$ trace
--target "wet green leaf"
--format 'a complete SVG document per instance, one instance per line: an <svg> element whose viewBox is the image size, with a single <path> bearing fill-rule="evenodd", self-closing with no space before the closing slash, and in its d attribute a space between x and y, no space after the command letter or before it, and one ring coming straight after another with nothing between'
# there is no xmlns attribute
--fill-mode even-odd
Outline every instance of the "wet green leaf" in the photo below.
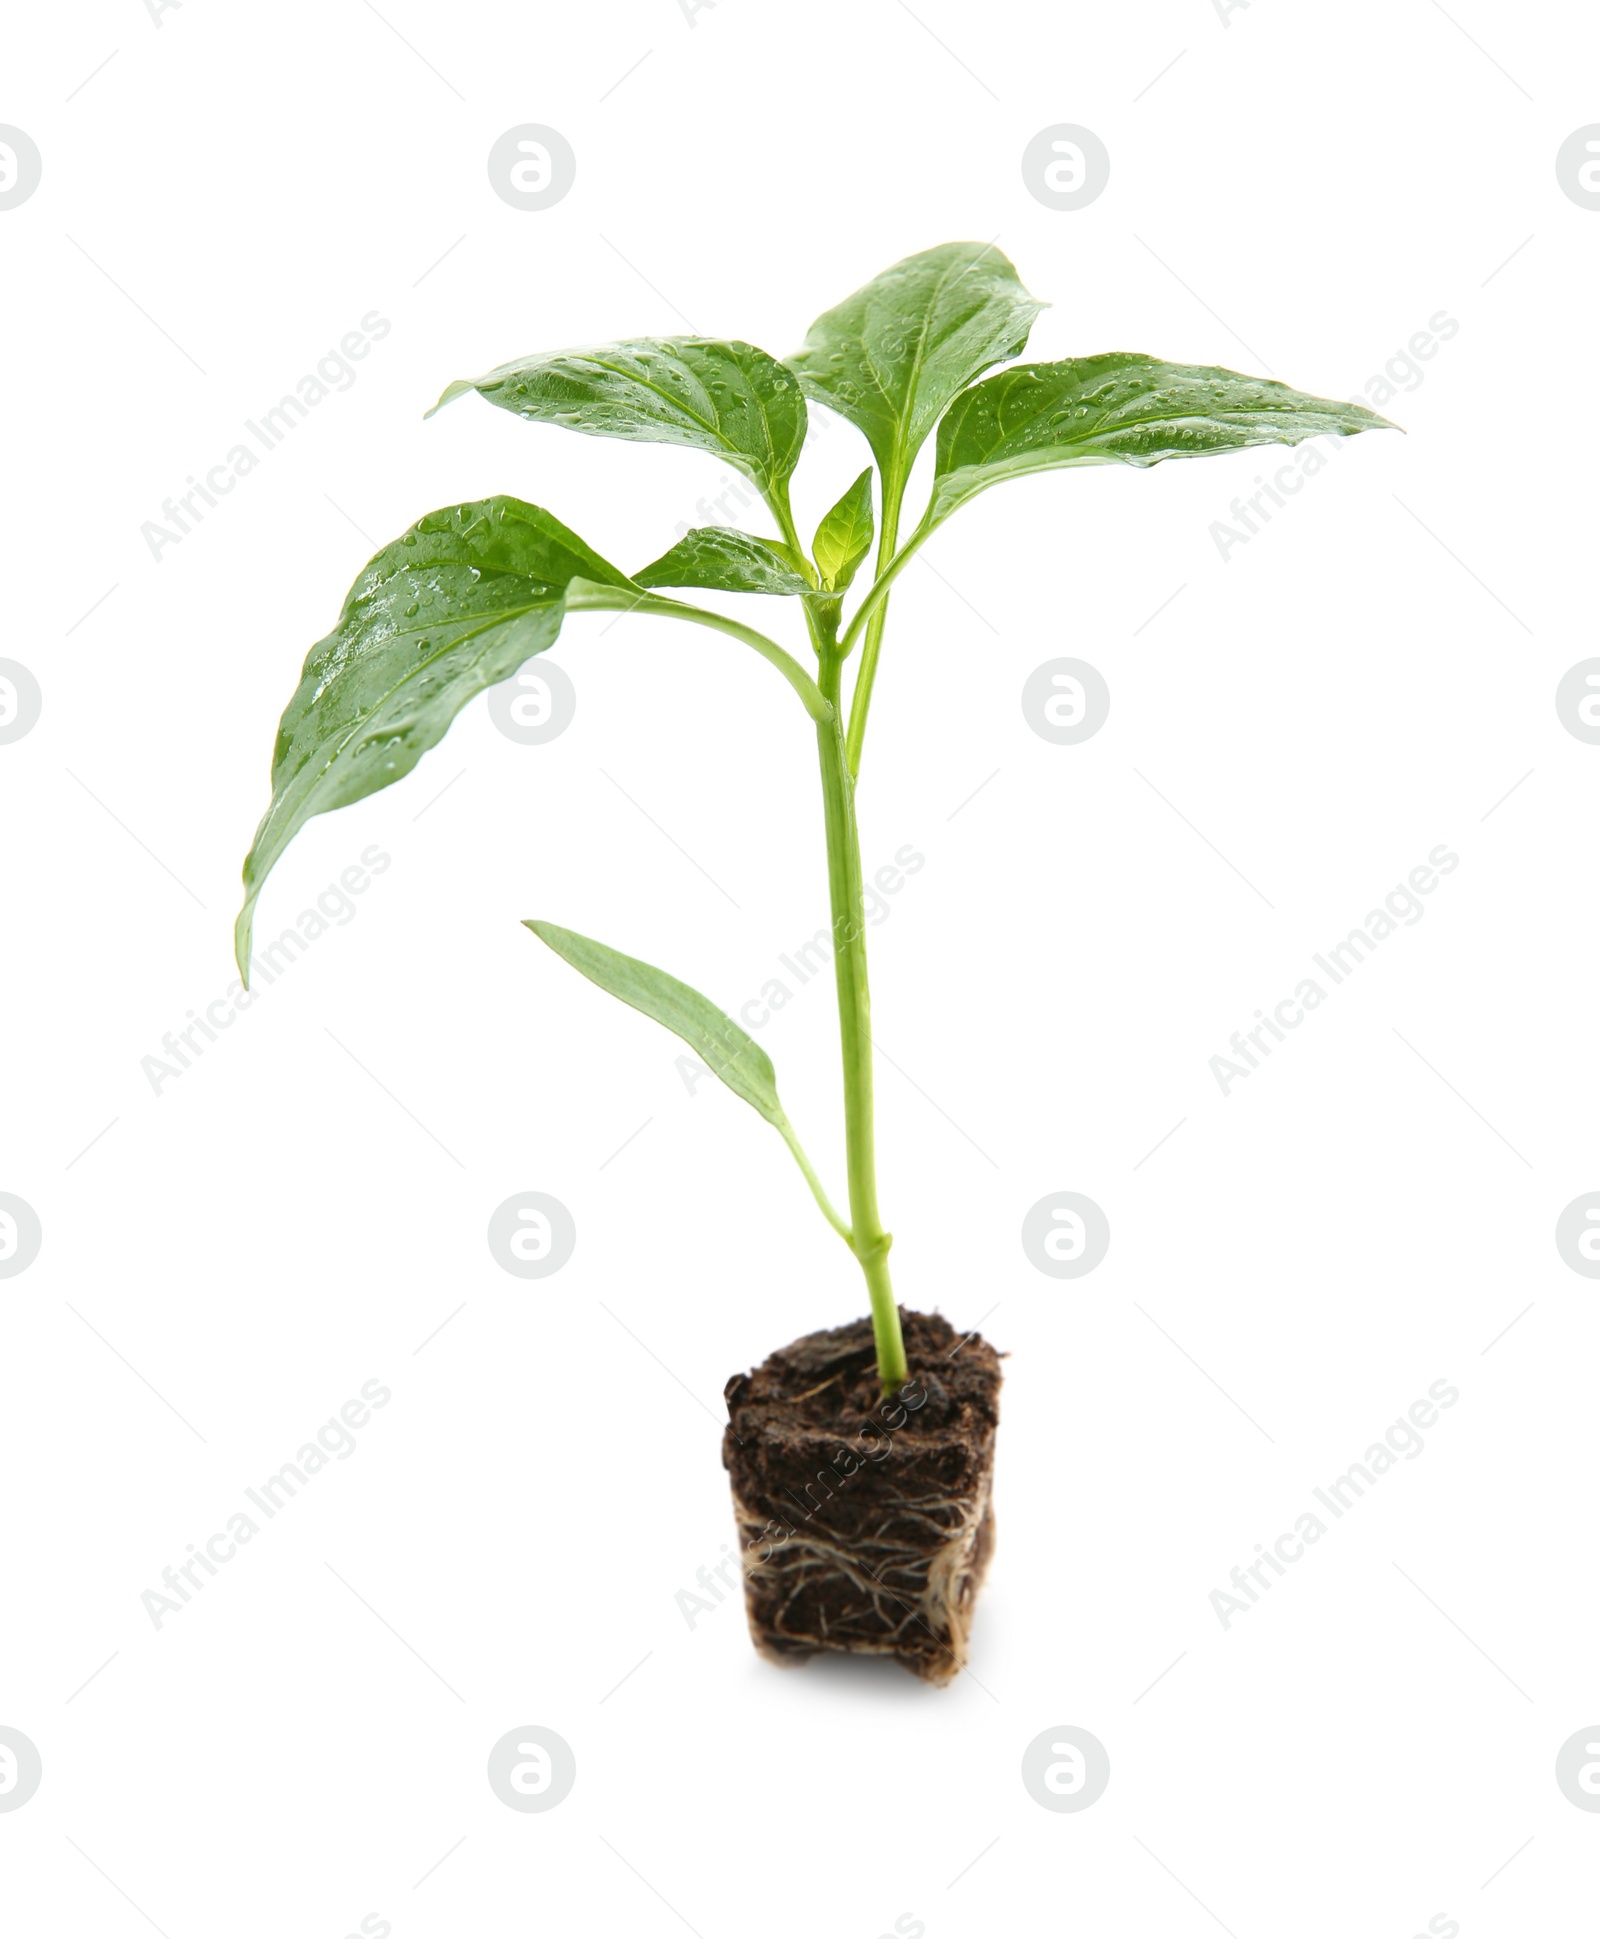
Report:
<svg viewBox="0 0 1600 1939"><path fill-rule="evenodd" d="M806 402L794 373L763 351L738 340L674 337L640 339L519 359L478 378L451 383L434 409L474 389L491 403L531 421L549 423L592 435L687 446L705 451L737 467L763 491L783 498L806 437Z"/></svg>
<svg viewBox="0 0 1600 1939"><path fill-rule="evenodd" d="M1269 443L1293 444L1316 435L1344 436L1393 426L1360 404L1316 397L1278 383L1219 368L1167 363L1138 353L1114 353L1011 368L974 386L955 401L939 427L930 521L936 523L976 493L1001 480L1055 468L1111 463L1150 466L1167 459L1195 457Z"/></svg>
<svg viewBox="0 0 1600 1939"><path fill-rule="evenodd" d="M626 578L547 511L514 498L499 496L430 513L373 558L352 587L334 630L312 648L279 727L272 768L272 799L243 868L247 896L235 927L236 956L248 981L253 911L265 879L299 829L312 817L358 800L402 779L443 736L461 707L556 641L574 586L612 587L620 597L641 596Z"/></svg>
<svg viewBox="0 0 1600 1939"><path fill-rule="evenodd" d="M1025 291L1010 260L992 244L948 243L902 260L815 321L801 350L788 360L809 395L839 411L862 430L885 477L904 478L914 455L951 399L985 369L1022 353L1034 318L1045 306Z"/></svg>
<svg viewBox="0 0 1600 1939"><path fill-rule="evenodd" d="M635 574L635 583L646 588L682 587L772 595L806 595L812 590L795 556L783 544L731 528L709 527L692 529L665 554Z"/></svg>

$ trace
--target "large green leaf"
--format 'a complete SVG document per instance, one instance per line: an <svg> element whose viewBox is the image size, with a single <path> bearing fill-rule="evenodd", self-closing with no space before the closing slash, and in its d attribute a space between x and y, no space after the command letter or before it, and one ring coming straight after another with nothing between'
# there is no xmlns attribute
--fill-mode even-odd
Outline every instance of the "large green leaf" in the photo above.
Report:
<svg viewBox="0 0 1600 1939"><path fill-rule="evenodd" d="M885 477L904 479L914 455L951 398L988 367L1021 354L1034 318L1045 306L1024 290L1011 262L992 244L948 243L902 260L815 321L801 350L788 360L809 395L837 410L861 428Z"/></svg>
<svg viewBox="0 0 1600 1939"><path fill-rule="evenodd" d="M662 971L589 938L542 920L528 920L525 926L589 980L682 1038L723 1083L748 1103L768 1122L786 1130L787 1121L779 1101L773 1064L758 1044L719 1008L695 990Z"/></svg>
<svg viewBox="0 0 1600 1939"><path fill-rule="evenodd" d="M824 591L841 593L849 587L872 542L874 534L871 467L863 471L822 519L813 538L812 554Z"/></svg>
<svg viewBox="0 0 1600 1939"><path fill-rule="evenodd" d="M547 422L592 435L691 446L735 465L763 491L783 497L803 446L807 427L806 401L794 373L763 351L739 340L677 337L627 340L618 344L532 356L504 365L482 377L450 384L434 410L470 390L530 421Z"/></svg>
<svg viewBox="0 0 1600 1939"><path fill-rule="evenodd" d="M1222 368L1171 364L1137 353L1114 353L1012 368L974 386L955 401L939 427L929 521L936 523L976 493L1001 480L1053 468L1110 463L1144 466L1268 443L1292 444L1316 435L1345 436L1393 425L1360 404L1318 397Z"/></svg>
<svg viewBox="0 0 1600 1939"><path fill-rule="evenodd" d="M430 513L371 560L350 591L335 629L312 648L279 728L272 769L272 800L244 866L246 897L236 925L236 952L242 977L248 980L253 911L265 878L300 828L313 816L352 803L399 780L442 738L457 713L474 695L510 677L524 662L556 641L574 582L616 589L622 597L644 595L549 512L513 498L499 496Z"/></svg>
<svg viewBox="0 0 1600 1939"><path fill-rule="evenodd" d="M645 588L680 587L774 595L806 595L812 590L792 553L783 545L729 527L693 528L664 555L635 574L635 583Z"/></svg>

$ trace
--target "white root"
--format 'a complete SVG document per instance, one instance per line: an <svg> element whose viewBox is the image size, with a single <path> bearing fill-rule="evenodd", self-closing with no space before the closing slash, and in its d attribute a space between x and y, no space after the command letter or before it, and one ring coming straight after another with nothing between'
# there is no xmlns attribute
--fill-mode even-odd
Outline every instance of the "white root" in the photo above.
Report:
<svg viewBox="0 0 1600 1939"><path fill-rule="evenodd" d="M748 1618L756 1648L775 1661L791 1660L821 1650L894 1656L936 1685L949 1682L965 1665L972 1614L993 1545L990 1476L985 1473L978 1493L964 1497L925 1497L886 1505L884 1522L846 1547L821 1531L797 1530L780 1541L772 1540L768 1514L735 1495L735 1503L744 1567ZM819 1599L838 1600L837 1586L829 1596L823 1585L843 1583L854 1593L849 1606L830 1615L824 1609L808 1624L795 1607L817 1590ZM895 1534L896 1525L936 1539L930 1548Z"/></svg>

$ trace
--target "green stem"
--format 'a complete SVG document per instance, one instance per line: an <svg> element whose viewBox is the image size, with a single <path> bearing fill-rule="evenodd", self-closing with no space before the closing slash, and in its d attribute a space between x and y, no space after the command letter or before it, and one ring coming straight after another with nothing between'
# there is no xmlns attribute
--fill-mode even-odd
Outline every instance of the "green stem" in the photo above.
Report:
<svg viewBox="0 0 1600 1939"><path fill-rule="evenodd" d="M568 606L575 610L619 610L694 621L747 643L782 672L801 697L821 734L837 740L842 732L838 708L836 674L832 698L827 697L804 670L782 647L754 629L710 611L660 597L629 595L616 589L593 586L569 596ZM776 1124L826 1220L852 1250L856 1250L853 1230L835 1208L787 1117ZM870 1141L870 1068L868 1072L868 1133ZM858 908L860 899L860 870L857 856L856 869ZM823 636L811 628L820 654ZM886 1251L888 1240L882 1239L882 1249ZM895 1335L898 1340L898 1323L895 1317Z"/></svg>
<svg viewBox="0 0 1600 1939"><path fill-rule="evenodd" d="M841 656L833 649L823 655L820 688L836 710L830 723L818 722L817 733L823 795L843 1077L851 1231L849 1241L867 1280L880 1381L886 1394L905 1384L908 1372L898 1312L887 1264L891 1238L881 1225L876 1188L872 1051L862 875L854 796L838 704Z"/></svg>
<svg viewBox="0 0 1600 1939"><path fill-rule="evenodd" d="M852 779L858 774L867 716L887 614L887 591L886 568L895 553L905 480L901 474L881 473L881 521L874 584L841 642L842 653L849 654L864 623L866 635L861 664L855 683L846 740L847 760Z"/></svg>
<svg viewBox="0 0 1600 1939"><path fill-rule="evenodd" d="M851 706L846 743L849 770L853 779L859 774L861 753L887 612L887 595L894 581L935 527L926 516L907 540L885 563L885 556L892 550L898 527L898 504L886 498L883 540L880 544L878 575L841 638L841 653L849 654L864 629L866 637Z"/></svg>
<svg viewBox="0 0 1600 1939"><path fill-rule="evenodd" d="M849 655L862 631L877 615L895 579L936 527L936 522L925 517L875 580L841 637L841 653Z"/></svg>

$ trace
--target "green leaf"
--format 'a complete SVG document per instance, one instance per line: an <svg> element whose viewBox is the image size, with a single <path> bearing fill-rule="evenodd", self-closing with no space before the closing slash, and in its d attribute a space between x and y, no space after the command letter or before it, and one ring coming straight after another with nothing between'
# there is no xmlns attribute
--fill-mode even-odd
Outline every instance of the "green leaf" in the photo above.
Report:
<svg viewBox="0 0 1600 1939"><path fill-rule="evenodd" d="M806 402L794 374L762 350L737 340L679 337L640 339L519 359L474 380L453 382L433 410L470 391L530 421L553 423L585 434L687 446L705 451L735 466L764 492L783 498L806 437Z"/></svg>
<svg viewBox="0 0 1600 1939"><path fill-rule="evenodd" d="M958 398L939 427L929 524L936 523L976 493L1001 480L1048 469L1115 462L1147 467L1167 459L1200 456L1268 443L1292 444L1317 435L1345 436L1393 426L1360 404L1314 397L1273 381L1245 376L1223 368L1171 364L1138 353L1112 353L1014 368L983 381Z"/></svg>
<svg viewBox="0 0 1600 1939"><path fill-rule="evenodd" d="M824 591L841 593L850 586L856 571L871 545L874 534L872 491L872 474L870 466L857 478L819 523L813 542L812 553Z"/></svg>
<svg viewBox="0 0 1600 1939"><path fill-rule="evenodd" d="M794 554L782 543L757 537L732 528L708 527L692 529L661 557L634 575L636 584L645 588L682 587L772 595L807 595L812 590Z"/></svg>
<svg viewBox="0 0 1600 1939"><path fill-rule="evenodd" d="M312 648L279 728L272 769L272 800L244 866L246 897L234 932L241 977L248 981L253 910L267 875L309 818L359 800L399 780L442 738L455 716L476 694L504 680L557 639L573 585L603 586L640 597L632 583L546 510L509 497L499 496L430 513L373 558L352 587L334 630Z"/></svg>
<svg viewBox="0 0 1600 1939"><path fill-rule="evenodd" d="M525 926L589 980L674 1033L689 1045L718 1078L780 1132L825 1217L848 1245L852 1243L850 1227L832 1204L779 1102L772 1062L751 1037L705 997L659 969L547 921L527 920Z"/></svg>
<svg viewBox="0 0 1600 1939"><path fill-rule="evenodd" d="M1021 354L1034 319L1045 306L1024 290L1009 259L991 244L949 243L902 260L815 321L801 350L788 360L809 396L839 411L863 431L885 478L904 479L914 455L952 397L990 366Z"/></svg>
<svg viewBox="0 0 1600 1939"><path fill-rule="evenodd" d="M589 980L679 1036L723 1083L773 1125L785 1128L788 1122L778 1100L774 1067L760 1046L722 1011L698 992L662 971L589 938L542 920L528 920L525 926Z"/></svg>

